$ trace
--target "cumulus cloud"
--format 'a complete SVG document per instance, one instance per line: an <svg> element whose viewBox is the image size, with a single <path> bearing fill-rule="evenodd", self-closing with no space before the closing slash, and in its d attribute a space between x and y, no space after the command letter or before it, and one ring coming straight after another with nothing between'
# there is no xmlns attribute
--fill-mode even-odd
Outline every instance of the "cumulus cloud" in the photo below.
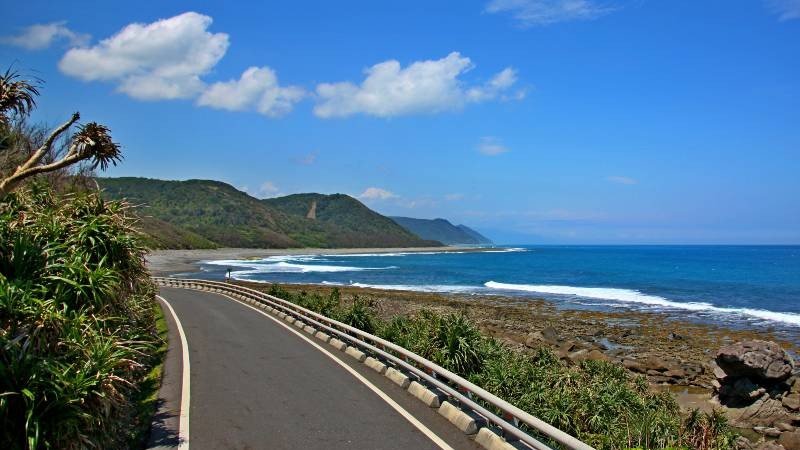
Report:
<svg viewBox="0 0 800 450"><path fill-rule="evenodd" d="M399 196L394 193L384 189L376 187L368 187L365 191L358 196L360 199L369 200L386 200L396 198Z"/></svg>
<svg viewBox="0 0 800 450"><path fill-rule="evenodd" d="M633 185L638 184L638 180L637 180L633 178L622 176L610 176L606 177L607 181L618 184L631 185Z"/></svg>
<svg viewBox="0 0 800 450"><path fill-rule="evenodd" d="M198 105L233 111L246 111L253 110L270 117L278 117L290 112L294 104L302 99L305 95L304 89L294 86L287 86L283 87L279 85L277 76L273 70L267 67L249 67L238 80L232 80L225 82L218 82L211 85L201 94L197 101Z"/></svg>
<svg viewBox="0 0 800 450"><path fill-rule="evenodd" d="M496 138L491 136L481 138L480 144L478 146L478 151L482 154L488 156L496 156L505 153L510 150L504 145Z"/></svg>
<svg viewBox="0 0 800 450"><path fill-rule="evenodd" d="M259 188L259 194L264 197L272 197L278 195L280 190L273 182L269 181L264 181Z"/></svg>
<svg viewBox="0 0 800 450"><path fill-rule="evenodd" d="M66 74L87 81L102 80L116 82L118 90L135 98L147 100L191 98L202 92L205 86L200 77L210 71L226 53L229 43L228 35L224 33L212 33L208 31L213 18L194 12L189 12L147 24L136 23L128 25L114 35L89 48L73 48L66 53L59 63L60 70Z"/></svg>
<svg viewBox="0 0 800 450"><path fill-rule="evenodd" d="M78 33L73 31L66 27L66 21L60 21L44 24L34 24L23 29L16 35L4 37L0 38L0 42L30 50L41 50L49 47L56 41L66 41L68 45L72 47L87 45L91 37L89 34Z"/></svg>
<svg viewBox="0 0 800 450"><path fill-rule="evenodd" d="M453 52L438 60L417 61L403 68L397 60L389 60L373 65L365 70L366 77L359 86L351 82L325 83L319 84L316 89L318 100L313 112L320 118L346 117L358 113L382 117L388 117L420 113L433 113L458 109L471 102L480 102L498 98L507 93L516 81L516 72L511 68L505 69L496 75L487 83L481 86L465 87L459 77L474 67L471 60L457 52Z"/></svg>
<svg viewBox="0 0 800 450"><path fill-rule="evenodd" d="M780 21L785 21L795 19L800 19L800 0L766 0L767 7L774 13L778 15Z"/></svg>
<svg viewBox="0 0 800 450"><path fill-rule="evenodd" d="M610 7L604 6L593 0L491 0L486 7L486 11L490 13L509 13L521 25L526 27L547 25L560 22L596 19L614 10Z"/></svg>

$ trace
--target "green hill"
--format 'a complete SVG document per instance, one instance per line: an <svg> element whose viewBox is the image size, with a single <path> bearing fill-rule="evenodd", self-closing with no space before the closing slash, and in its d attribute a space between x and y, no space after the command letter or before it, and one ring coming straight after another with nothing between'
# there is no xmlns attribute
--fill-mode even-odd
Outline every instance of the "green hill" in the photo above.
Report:
<svg viewBox="0 0 800 450"><path fill-rule="evenodd" d="M309 228L299 231L301 237L290 231L289 236L298 240L314 238L307 244L311 246L350 247L392 247L437 246L442 244L431 240L424 240L400 226L394 221L371 210L355 198L342 194L327 195L311 193L260 200L266 205L309 224Z"/></svg>
<svg viewBox="0 0 800 450"><path fill-rule="evenodd" d="M439 218L435 219L420 219L404 217L390 217L396 222L411 232L425 239L435 240L450 245L462 244L475 245L491 244L493 242L476 231L464 225L460 225L456 226L444 219Z"/></svg>
<svg viewBox="0 0 800 450"><path fill-rule="evenodd" d="M154 248L200 248L223 247L267 248L313 247L401 247L441 245L440 243L422 240L387 218L372 211L355 199L341 194L326 196L318 194L302 194L279 199L259 200L225 183L207 180L170 181L143 178L124 177L120 178L96 178L107 198L126 199L135 206L141 219L141 227L148 237L148 244ZM306 218L309 209L313 200L317 201L317 218Z"/></svg>

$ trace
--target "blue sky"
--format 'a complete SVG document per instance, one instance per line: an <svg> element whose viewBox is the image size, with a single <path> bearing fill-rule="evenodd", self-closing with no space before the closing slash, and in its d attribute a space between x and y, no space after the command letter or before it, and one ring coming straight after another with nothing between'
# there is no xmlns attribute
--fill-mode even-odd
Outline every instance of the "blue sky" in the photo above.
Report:
<svg viewBox="0 0 800 450"><path fill-rule="evenodd" d="M77 109L85 120L106 123L125 150L125 161L108 175L180 179L197 178L220 179L260 197L310 191L351 193L381 213L427 218L440 217L474 226L502 243L800 243L800 0L677 1L633 0L495 0L467 2L251 2L117 2L6 2L0 21L0 63L46 80L34 119L56 125Z"/></svg>

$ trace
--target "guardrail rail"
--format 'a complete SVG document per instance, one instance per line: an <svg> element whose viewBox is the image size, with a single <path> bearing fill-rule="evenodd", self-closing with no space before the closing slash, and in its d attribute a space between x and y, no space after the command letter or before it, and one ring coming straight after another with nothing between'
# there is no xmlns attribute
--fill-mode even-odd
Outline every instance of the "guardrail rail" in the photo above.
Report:
<svg viewBox="0 0 800 450"><path fill-rule="evenodd" d="M513 443L522 443L531 448L539 450L553 450L520 427L525 427L571 450L595 450L591 446L535 417L463 378L420 356L398 345L290 302L250 288L229 283L195 279L153 277L154 282L161 286L194 289L221 293L260 304L276 313L290 315L304 324L325 332L381 360L390 366L414 377L444 394L452 401L478 415L488 424L500 430L506 441Z"/></svg>

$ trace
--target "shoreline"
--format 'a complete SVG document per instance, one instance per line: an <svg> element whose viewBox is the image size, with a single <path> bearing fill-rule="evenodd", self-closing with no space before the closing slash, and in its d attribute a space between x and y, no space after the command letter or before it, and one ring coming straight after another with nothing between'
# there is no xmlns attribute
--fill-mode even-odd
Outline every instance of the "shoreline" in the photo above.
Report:
<svg viewBox="0 0 800 450"><path fill-rule="evenodd" d="M373 300L377 314L383 319L414 314L426 308L444 314L463 311L487 334L523 352L533 352L542 347L549 348L568 364L577 364L586 359L602 359L622 366L631 372L645 376L652 387L671 392L684 410L696 408L706 412L719 408L734 417L737 411L723 407L713 397L716 380L712 361L720 347L739 341L755 339L775 341L792 354L797 355L798 345L781 337L770 327L740 329L725 324L702 322L653 311L572 309L561 307L557 302L533 295L523 297L510 295L427 292L338 285L279 283L284 289L326 295L336 287L346 298L354 295L365 296ZM201 263L206 260L262 258L270 256L331 254L492 251L498 248L454 247L425 247L421 248L295 249L239 249L155 251L147 255L148 268L156 275L171 275L199 272ZM259 290L268 290L271 283L237 280L233 282Z"/></svg>
<svg viewBox="0 0 800 450"><path fill-rule="evenodd" d="M407 247L385 248L307 248L273 249L233 248L205 249L186 249L154 250L147 253L146 258L147 267L153 275L163 276L186 273L199 272L202 261L211 260L247 259L263 258L273 256L304 255L340 255L370 253L396 253L400 252L409 253L434 252L477 252L494 250L498 247L443 246L445 247Z"/></svg>

